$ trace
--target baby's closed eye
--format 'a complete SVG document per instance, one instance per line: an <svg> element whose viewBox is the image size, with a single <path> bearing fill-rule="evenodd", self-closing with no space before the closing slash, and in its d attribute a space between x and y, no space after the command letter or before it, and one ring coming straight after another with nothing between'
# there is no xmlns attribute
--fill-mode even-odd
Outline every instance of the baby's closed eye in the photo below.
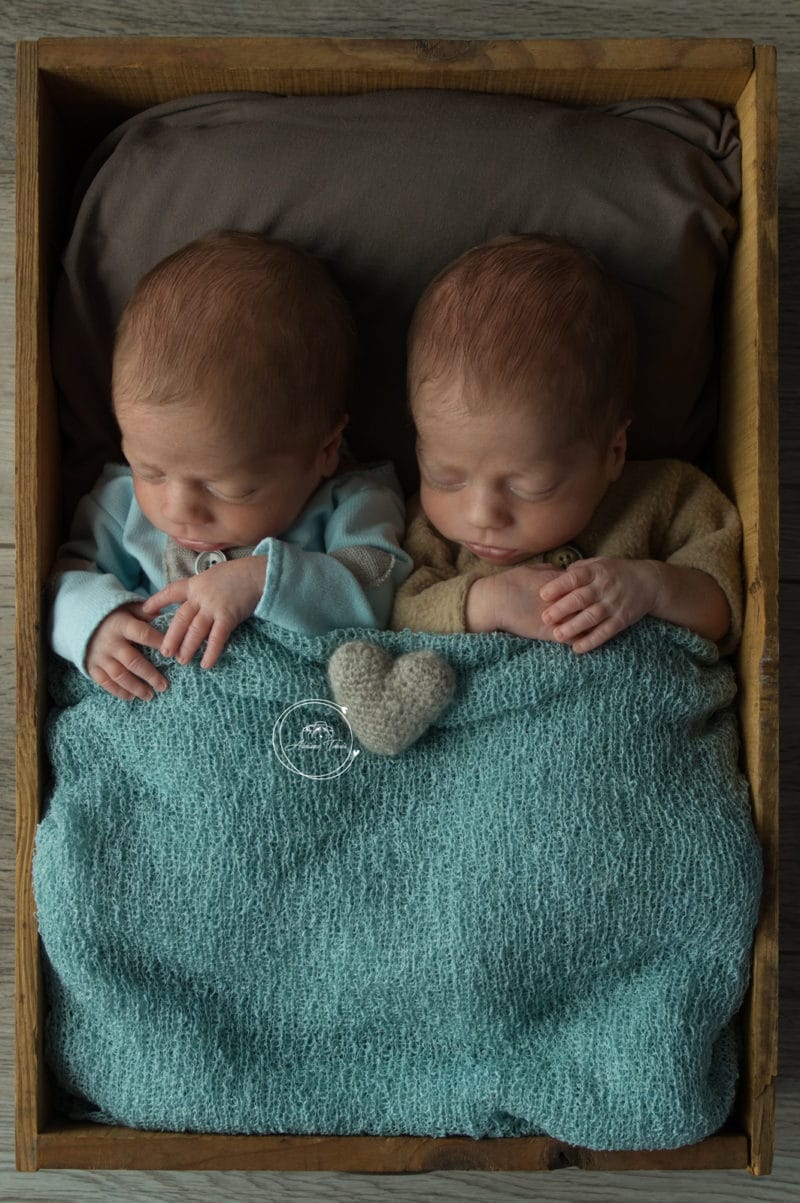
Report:
<svg viewBox="0 0 800 1203"><path fill-rule="evenodd" d="M206 485L207 491L216 498L222 501L234 503L244 502L255 497L258 489L252 488L242 491L225 490L213 485Z"/></svg>
<svg viewBox="0 0 800 1203"><path fill-rule="evenodd" d="M526 488L518 485L508 484L509 491L521 500L534 502L549 499L556 491L557 485L550 486L543 488Z"/></svg>

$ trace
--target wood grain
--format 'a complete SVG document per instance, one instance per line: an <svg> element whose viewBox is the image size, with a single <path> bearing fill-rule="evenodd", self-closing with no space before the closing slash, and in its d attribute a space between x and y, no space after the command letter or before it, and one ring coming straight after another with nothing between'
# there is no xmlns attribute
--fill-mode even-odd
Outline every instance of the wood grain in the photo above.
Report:
<svg viewBox="0 0 800 1203"><path fill-rule="evenodd" d="M281 92L357 92L379 87L456 87L482 91L527 92L532 88L544 99L586 103L655 95L698 96L732 105L739 96L752 69L752 46L745 40L658 39L495 41L428 39L377 41L306 38L300 44L290 39L181 39L118 39L108 45L97 39L43 40L39 46L40 60L56 103L80 95L90 103L97 94L107 103L141 107L178 96L208 90L257 90Z"/></svg>
<svg viewBox="0 0 800 1203"><path fill-rule="evenodd" d="M793 0L765 0L754 17L749 5L712 0L704 6L701 29L697 9L669 0L656 9L640 0L601 14L582 4L537 4L534 21L528 6L499 2L427 5L407 0L376 10L364 3L275 2L268 6L245 0L229 12L201 0L188 11L144 0L134 17L105 0L90 0L76 17L35 0L20 0L6 17L6 37L34 37L49 34L211 34L240 33L472 38L541 35L690 35L697 33L777 42L779 50L782 299L784 336L781 349L784 562L782 647L784 715L783 786L786 797L783 838L787 848L799 848L797 803L800 796L798 737L798 673L799 624L785 616L800 609L800 546L800 481L798 423L800 374L795 332L800 311L800 275L790 264L800 264L800 158L795 154L800 106L800 36ZM449 1199L522 1199L543 1191L549 1199L697 1198L749 1200L766 1188L775 1199L795 1199L800 1181L800 1069L796 1033L800 1016L800 981L796 957L782 960L782 1025L787 1034L781 1053L777 1126L778 1144L773 1176L759 1187L739 1172L714 1172L692 1177L676 1173L605 1175L573 1171L536 1181L527 1175L442 1172L420 1179L351 1177L335 1174L168 1173L56 1172L21 1177L10 1169L10 1091L0 1095L0 1198L93 1199L251 1199L268 1192L273 1199L419 1197ZM10 427L10 355L0 365L0 555L0 637L5 668L0 704L4 735L0 771L5 835L11 803L10 741L12 689L8 687L11 539L8 510L13 478L7 432ZM11 139L13 60L8 42L0 64L0 154L0 245L7 253L11 245ZM9 1082L10 1040L8 975L10 946L5 938L0 963L0 990L3 994L0 1073ZM785 947L798 949L799 890L796 871L783 881ZM0 297L0 350L10 347L14 304L6 288ZM4 909L0 933L7 938L11 919ZM5 253L2 260L10 283L10 257Z"/></svg>
<svg viewBox="0 0 800 1203"><path fill-rule="evenodd" d="M2 463L0 470L0 545L10 545L13 541L13 480L11 450L13 443L13 409L9 401L13 395L14 361L14 283L15 265L14 242L14 189L10 185L12 181L0 175L0 399L0 456Z"/></svg>
<svg viewBox="0 0 800 1203"><path fill-rule="evenodd" d="M751 1163L755 1173L770 1172L774 1119L773 1084L777 1065L778 867L778 685L777 681L778 497L776 468L778 455L777 335L777 130L774 50L762 47L756 49L756 69L736 106L743 146L739 235L729 277L721 341L721 413L717 444L717 474L721 484L735 500L743 520L746 605L743 637L736 661L740 690L740 715L746 771L751 787L755 824L763 850L764 883L755 943L752 982L744 1013L748 1035L743 1108L748 1132L752 1134Z"/></svg>

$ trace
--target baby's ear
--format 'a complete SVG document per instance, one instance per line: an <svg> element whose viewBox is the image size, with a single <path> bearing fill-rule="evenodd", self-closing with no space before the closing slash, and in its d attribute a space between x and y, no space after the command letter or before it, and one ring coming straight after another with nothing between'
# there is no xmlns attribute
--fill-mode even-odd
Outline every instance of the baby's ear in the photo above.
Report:
<svg viewBox="0 0 800 1203"><path fill-rule="evenodd" d="M328 477L334 474L339 462L343 433L349 419L349 414L345 414L326 438L320 451L322 476Z"/></svg>
<svg viewBox="0 0 800 1203"><path fill-rule="evenodd" d="M630 424L630 419L623 422L614 432L609 443L607 463L611 481L618 480L624 466L627 448L627 430Z"/></svg>

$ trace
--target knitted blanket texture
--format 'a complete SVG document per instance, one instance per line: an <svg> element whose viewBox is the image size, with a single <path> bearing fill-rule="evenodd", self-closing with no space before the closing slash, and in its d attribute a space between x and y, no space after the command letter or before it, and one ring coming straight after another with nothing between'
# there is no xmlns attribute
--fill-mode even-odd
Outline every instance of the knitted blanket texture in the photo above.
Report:
<svg viewBox="0 0 800 1203"><path fill-rule="evenodd" d="M746 991L762 864L738 759L734 675L711 644L680 628L647 618L592 654L506 635L440 635L346 630L309 638L253 621L240 627L214 670L155 659L170 678L169 690L147 703L119 702L59 660L52 667L48 743L54 782L36 842L34 881L49 991L47 1050L65 1110L78 1117L145 1128L243 1133L347 1133L512 1136L542 1133L596 1149L673 1147L699 1140L723 1124L732 1104L737 1073L736 1012ZM326 664L340 643L364 638L395 654L426 648L439 652L456 672L455 698L418 741L399 756L377 756L349 742L346 722L331 703Z"/></svg>

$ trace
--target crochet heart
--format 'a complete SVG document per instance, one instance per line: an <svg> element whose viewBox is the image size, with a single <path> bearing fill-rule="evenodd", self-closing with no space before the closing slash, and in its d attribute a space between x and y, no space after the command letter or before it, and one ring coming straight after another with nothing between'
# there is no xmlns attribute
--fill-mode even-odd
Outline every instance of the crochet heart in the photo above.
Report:
<svg viewBox="0 0 800 1203"><path fill-rule="evenodd" d="M366 750L383 755L397 755L414 743L451 701L455 690L455 674L451 666L433 651L425 650L403 654L395 659L382 648L368 643L356 641L339 646L329 661L328 673L336 703L343 707L354 734Z"/></svg>

